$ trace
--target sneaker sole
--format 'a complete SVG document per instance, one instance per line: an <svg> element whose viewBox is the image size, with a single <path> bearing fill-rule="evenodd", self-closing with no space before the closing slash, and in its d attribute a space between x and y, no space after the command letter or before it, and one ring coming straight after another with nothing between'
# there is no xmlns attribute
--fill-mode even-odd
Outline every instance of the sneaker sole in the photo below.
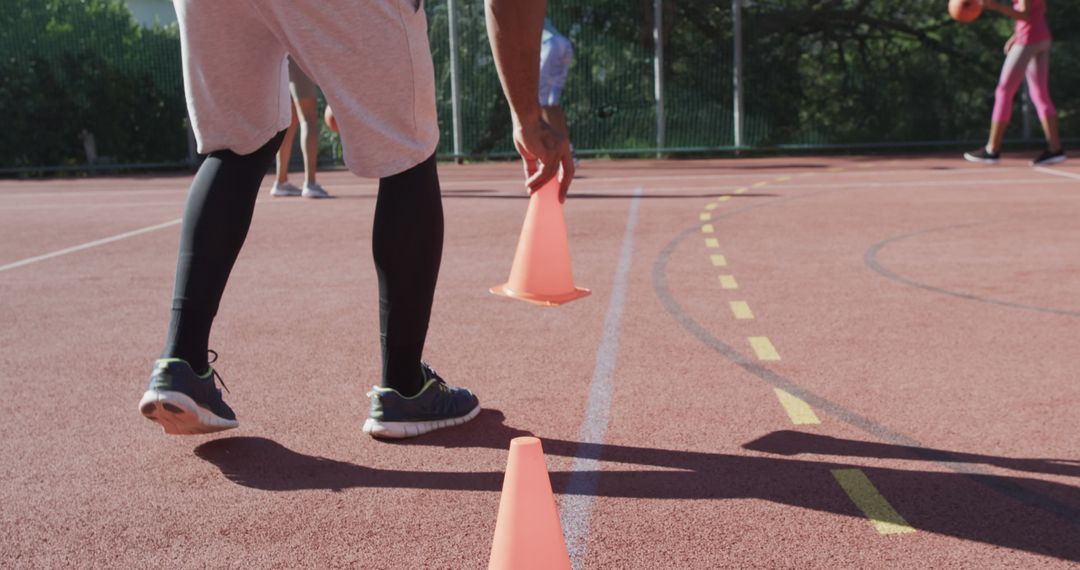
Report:
<svg viewBox="0 0 1080 570"><path fill-rule="evenodd" d="M438 420L418 422L384 422L370 418L366 420L363 426L363 432L375 438L388 439L404 439L419 436L438 429L460 425L474 419L480 412L482 406L478 405L464 416L442 420Z"/></svg>
<svg viewBox="0 0 1080 570"><path fill-rule="evenodd" d="M967 161L975 163L984 164L998 164L1000 161L1000 159L985 159L972 156L968 154L965 154L964 157Z"/></svg>
<svg viewBox="0 0 1080 570"><path fill-rule="evenodd" d="M1067 160L1067 156L1058 156L1039 162L1033 161L1031 166L1043 166L1053 164L1057 164L1063 162Z"/></svg>
<svg viewBox="0 0 1080 570"><path fill-rule="evenodd" d="M238 421L225 419L198 405L192 398L181 392L148 390L139 402L139 410L146 418L159 423L167 434L178 435L191 435L212 433L238 427Z"/></svg>
<svg viewBox="0 0 1080 570"><path fill-rule="evenodd" d="M271 192L271 197L296 197L301 195L300 193L282 192Z"/></svg>

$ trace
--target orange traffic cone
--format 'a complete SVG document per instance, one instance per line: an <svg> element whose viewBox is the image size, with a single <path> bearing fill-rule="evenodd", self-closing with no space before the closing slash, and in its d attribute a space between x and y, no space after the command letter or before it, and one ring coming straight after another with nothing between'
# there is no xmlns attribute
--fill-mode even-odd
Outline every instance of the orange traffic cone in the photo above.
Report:
<svg viewBox="0 0 1080 570"><path fill-rule="evenodd" d="M509 282L489 289L493 293L541 305L552 306L560 305L590 294L588 289L574 287L567 236L562 204L558 201L559 183L554 177L548 184L532 194L510 273Z"/></svg>
<svg viewBox="0 0 1080 570"><path fill-rule="evenodd" d="M540 440L534 437L516 437L511 442L489 565L489 570L511 569L516 570L549 570L570 569L571 565L553 495Z"/></svg>

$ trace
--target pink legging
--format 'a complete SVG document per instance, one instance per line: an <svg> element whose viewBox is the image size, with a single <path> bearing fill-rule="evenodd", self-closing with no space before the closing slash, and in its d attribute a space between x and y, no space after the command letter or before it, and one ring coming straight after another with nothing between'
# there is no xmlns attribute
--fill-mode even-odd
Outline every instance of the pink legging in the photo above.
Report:
<svg viewBox="0 0 1080 570"><path fill-rule="evenodd" d="M998 123L1008 123L1011 117L1014 97L1026 75L1029 93L1041 120L1056 115L1056 109L1049 95L1049 72L1050 40L1036 44L1028 45L1014 45L1009 52L1004 63L995 95L995 103L992 120Z"/></svg>

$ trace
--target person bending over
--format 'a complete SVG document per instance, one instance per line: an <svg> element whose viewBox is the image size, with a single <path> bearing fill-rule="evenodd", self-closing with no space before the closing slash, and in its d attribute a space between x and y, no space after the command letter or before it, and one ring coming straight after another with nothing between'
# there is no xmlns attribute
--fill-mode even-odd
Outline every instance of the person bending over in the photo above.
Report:
<svg viewBox="0 0 1080 570"><path fill-rule="evenodd" d="M272 163L291 120L286 53L321 86L339 126L346 166L358 176L380 178L371 244L378 280L382 367L380 384L370 392L372 406L362 430L374 437L403 438L466 422L480 411L478 398L468 390L448 385L422 358L443 246L443 215L435 153L438 137L434 75L424 11L418 0L175 0L181 35L183 73L189 113L200 153L208 155L192 181L184 213L167 342L150 375L149 384L138 405L140 412L172 434L206 433L237 427L238 421L215 383L221 379L208 357L208 339L227 281L248 232L260 184ZM500 79L511 109L514 142L525 163L527 188L534 192L561 171L560 192L564 198L574 172L567 140L543 121L537 99L537 64L546 0L486 0L489 36Z"/></svg>

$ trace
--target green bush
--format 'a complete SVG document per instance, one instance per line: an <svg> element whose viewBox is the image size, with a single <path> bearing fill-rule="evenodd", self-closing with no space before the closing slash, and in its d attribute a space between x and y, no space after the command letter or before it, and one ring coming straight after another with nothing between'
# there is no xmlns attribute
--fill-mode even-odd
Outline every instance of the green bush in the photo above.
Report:
<svg viewBox="0 0 1080 570"><path fill-rule="evenodd" d="M969 26L949 20L942 0L867 1L863 0L746 0L744 24L746 140L750 145L827 144L965 140L985 137L1005 40L1013 23L991 12ZM86 164L82 134L92 133L103 162L130 164L184 161L189 153L177 27L141 29L120 0L1 0L0 11L0 111L5 119L0 134L0 169ZM575 46L575 57L563 101L578 150L648 149L656 143L652 34L653 0L550 0L549 15ZM664 0L667 146L689 148L732 145L732 14L729 1ZM485 33L483 1L459 0L457 56L461 65L463 153L475 156L512 153L509 119ZM1080 134L1080 3L1051 0L1050 12L1055 41L1051 87L1065 136ZM443 154L453 151L447 0L426 1L435 69ZM321 143L324 155L332 154L337 137L324 131ZM1022 123L1018 112L1009 133L1015 138ZM1036 121L1032 135L1041 136Z"/></svg>
<svg viewBox="0 0 1080 570"><path fill-rule="evenodd" d="M0 105L6 119L0 142L0 168L28 168L46 166L85 165L87 160L83 139L92 133L100 163L122 164L184 161L187 155L186 114L181 74L177 28L139 28L122 2L115 0L4 0L0 8L0 74L5 78L0 89Z"/></svg>

